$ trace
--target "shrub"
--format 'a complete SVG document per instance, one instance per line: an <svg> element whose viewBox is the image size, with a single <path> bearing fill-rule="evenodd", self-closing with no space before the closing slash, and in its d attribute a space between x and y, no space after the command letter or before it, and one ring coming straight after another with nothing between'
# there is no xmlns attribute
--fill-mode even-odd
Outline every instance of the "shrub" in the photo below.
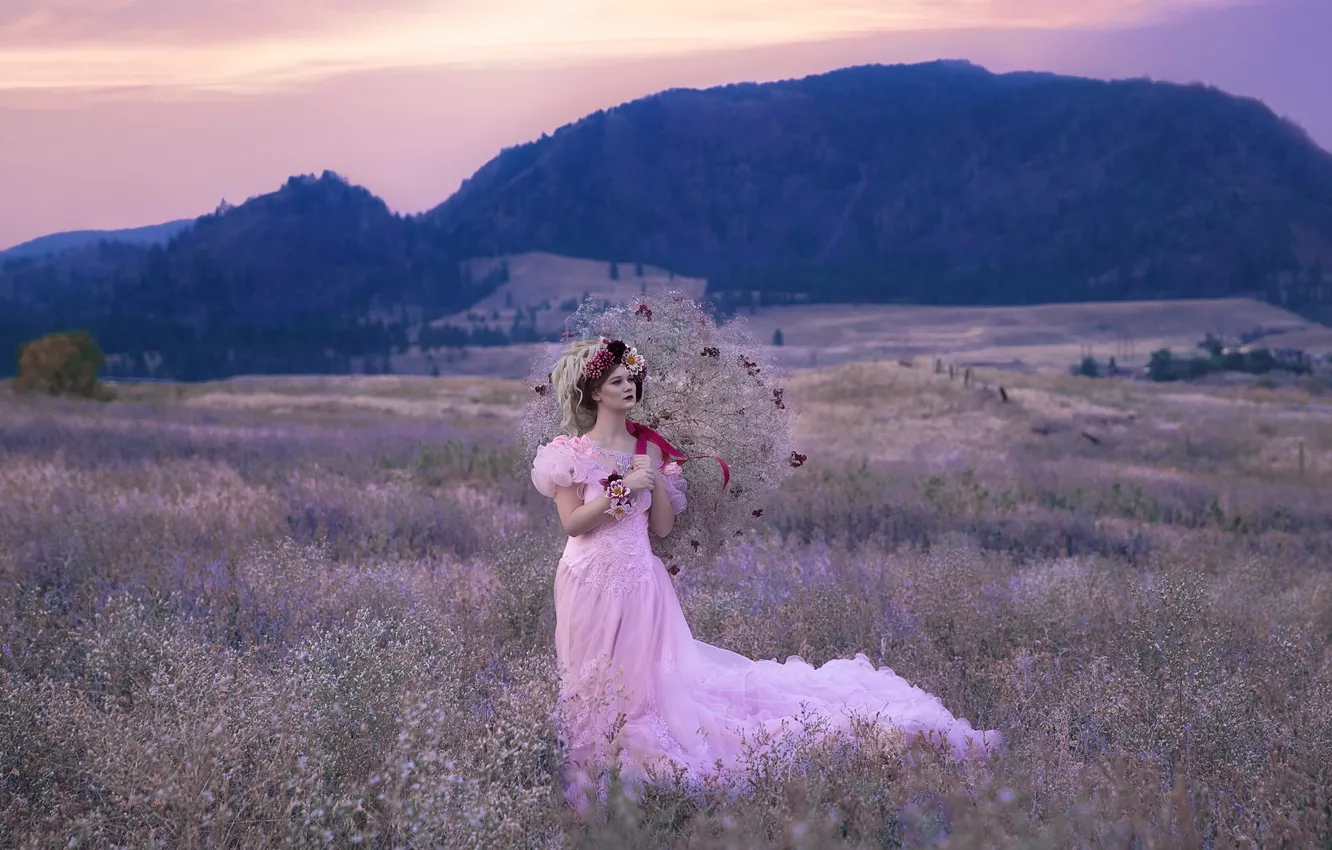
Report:
<svg viewBox="0 0 1332 850"><path fill-rule="evenodd" d="M1074 376L1080 376L1096 378L1101 374L1099 365L1095 358L1090 356L1086 356L1077 364L1073 365L1070 369L1070 373Z"/></svg>
<svg viewBox="0 0 1332 850"><path fill-rule="evenodd" d="M97 370L105 362L105 357L95 340L85 331L69 331L50 334L22 345L17 352L18 374L14 381L14 389L19 392L40 392L51 395L69 395L93 398L106 398L106 392L97 377Z"/></svg>

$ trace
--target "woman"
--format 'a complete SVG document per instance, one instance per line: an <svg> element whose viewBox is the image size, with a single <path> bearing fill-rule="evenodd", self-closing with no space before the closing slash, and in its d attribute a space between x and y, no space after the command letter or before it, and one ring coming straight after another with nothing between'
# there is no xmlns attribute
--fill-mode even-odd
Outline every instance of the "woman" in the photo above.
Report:
<svg viewBox="0 0 1332 850"><path fill-rule="evenodd" d="M651 770L697 777L723 771L763 736L803 729L799 719L807 710L835 724L849 713L872 716L907 733L935 733L946 739L957 755L999 744L999 732L976 732L966 720L955 718L931 695L860 655L853 660L835 659L816 669L797 657L758 661L693 639L666 569L650 548L649 533L665 537L686 505L687 486L678 464L664 461L658 446L632 438L626 416L642 398L646 364L635 349L616 339L572 343L550 375L561 408L565 433L538 448L531 479L539 492L554 499L568 539L555 576L556 640L573 796L586 789L608 756L614 758L631 784Z"/></svg>

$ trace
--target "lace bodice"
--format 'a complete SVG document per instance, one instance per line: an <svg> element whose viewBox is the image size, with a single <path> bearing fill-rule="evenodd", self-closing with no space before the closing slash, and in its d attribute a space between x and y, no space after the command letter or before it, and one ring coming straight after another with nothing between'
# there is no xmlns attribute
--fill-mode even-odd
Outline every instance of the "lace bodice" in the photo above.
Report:
<svg viewBox="0 0 1332 850"><path fill-rule="evenodd" d="M628 516L620 520L612 520L581 536L568 538L560 565L572 575L595 586L602 591L618 595L628 592L652 575L653 569L661 566L653 557L648 530L648 514L655 492L640 491L631 494ZM578 486L584 504L598 498L602 491L599 480L614 470L624 475L631 469L632 453L603 449L584 437L558 437L539 449L533 465L532 480L539 492L553 498L557 486ZM678 464L654 461L654 466L664 471L665 495L670 501L676 516L685 508L687 485Z"/></svg>

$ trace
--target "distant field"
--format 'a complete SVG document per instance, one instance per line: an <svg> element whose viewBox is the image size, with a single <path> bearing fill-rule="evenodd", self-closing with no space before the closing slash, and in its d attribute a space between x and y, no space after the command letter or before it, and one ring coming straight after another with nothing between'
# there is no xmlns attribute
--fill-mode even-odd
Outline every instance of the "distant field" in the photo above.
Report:
<svg viewBox="0 0 1332 850"><path fill-rule="evenodd" d="M740 315L760 344L771 344L775 330L781 329L784 344L776 354L785 367L797 369L884 358L942 358L955 365L996 367L1008 370L1061 373L1087 353L1104 362L1113 356L1121 366L1145 365L1151 351L1165 347L1180 354L1196 351L1196 344L1208 331L1234 341L1242 334L1261 332L1263 344L1332 353L1332 329L1255 299L1226 299L1060 304L1014 307L967 307L864 304L812 305L761 308ZM677 289L695 298L705 293L705 279L677 277L649 265L638 278L633 262L619 262L619 280L609 279L609 263L537 252L507 257L511 280L470 310L435 323L506 330L512 326L515 313L550 304L536 314L536 328L543 333L561 331L572 312L568 305L588 295L626 304L646 286L651 290ZM516 345L502 350L472 349L465 360L452 353L438 352L432 361L444 373L521 378L542 346ZM432 362L415 351L394 357L392 366L401 373L429 374ZM481 277L503 261L499 258L473 261L472 274Z"/></svg>
<svg viewBox="0 0 1332 850"><path fill-rule="evenodd" d="M768 343L779 328L784 341L783 361L794 368L876 358L940 357L959 365L990 366L1029 371L1062 371L1088 353L1103 362L1113 355L1121 366L1146 364L1151 351L1165 347L1180 354L1196 350L1196 344L1208 331L1234 341L1242 333L1262 331L1265 344L1332 353L1332 328L1318 325L1272 305L1249 299L1059 304L1016 307L948 307L889 305L820 305L762 308L744 317L756 339Z"/></svg>
<svg viewBox="0 0 1332 850"><path fill-rule="evenodd" d="M115 385L117 397L122 401L169 405L196 410L225 411L307 421L339 417L373 421L387 416L396 419L426 419L476 435L491 430L511 436L531 389L518 381L457 375L437 378L416 375L388 376L338 375L334 376L255 376L192 384L136 383Z"/></svg>
<svg viewBox="0 0 1332 850"><path fill-rule="evenodd" d="M1320 396L1298 388L1273 389L1102 381L1051 374L1016 374L1002 369L976 368L973 385L894 362L858 362L792 371L786 383L789 402L796 410L801 450L823 458L866 458L879 461L915 461L948 466L956 457L1000 456L1021 442L1063 453L1070 448L1108 462L1137 464L1136 456L1158 440L1178 441L1180 428L1245 431L1255 438L1252 447L1227 459L1233 470L1255 475L1292 469L1297 461L1296 443L1303 441L1308 469L1332 471L1332 431L1328 431L1329 409ZM524 381L478 376L258 376L195 384L117 384L119 400L305 422L334 421L430 420L476 438L510 439L515 433L531 391ZM1279 439L1270 426L1276 420L1291 434ZM1084 431L1103 442L1091 444ZM1008 403L998 395L1005 386Z"/></svg>

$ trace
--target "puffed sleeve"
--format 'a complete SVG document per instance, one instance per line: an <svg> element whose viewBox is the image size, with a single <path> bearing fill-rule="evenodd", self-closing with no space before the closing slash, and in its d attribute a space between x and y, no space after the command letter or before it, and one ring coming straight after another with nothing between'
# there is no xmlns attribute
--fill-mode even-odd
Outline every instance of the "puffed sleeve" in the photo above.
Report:
<svg viewBox="0 0 1332 850"><path fill-rule="evenodd" d="M554 498L557 486L571 486L597 480L601 477L601 470L594 458L579 450L567 436L561 435L539 448L534 459L531 474L533 485L543 496Z"/></svg>
<svg viewBox="0 0 1332 850"><path fill-rule="evenodd" d="M672 507L674 514L678 516L685 508L687 501L686 496L687 482L678 463L671 461L662 467L663 480L667 497Z"/></svg>

